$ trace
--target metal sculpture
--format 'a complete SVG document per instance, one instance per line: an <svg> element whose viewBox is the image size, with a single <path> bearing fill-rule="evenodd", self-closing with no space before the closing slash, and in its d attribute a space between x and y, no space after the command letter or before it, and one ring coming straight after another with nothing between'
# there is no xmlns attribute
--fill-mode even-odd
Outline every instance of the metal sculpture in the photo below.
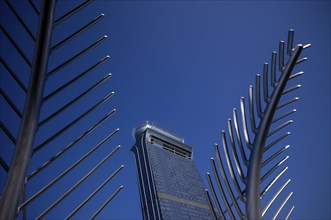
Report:
<svg viewBox="0 0 331 220"><path fill-rule="evenodd" d="M24 111L20 109L16 100L8 95L6 89L0 89L3 105L7 105L18 117L20 121L20 127L17 137L11 130L12 125L5 122L4 115L1 115L1 133L9 139L16 148L11 160L0 155L1 176L7 176L6 183L1 195L0 206L0 219L14 219L23 209L23 218L26 218L26 208L36 199L44 193L75 168L84 160L88 158L118 132L119 128L113 131L84 155L71 165L67 164L62 167L64 170L54 178L37 192L27 199L25 189L31 179L37 176L43 178L42 173L47 175L44 170L48 170L51 165L84 138L87 139L88 135L113 115L115 108L106 114L92 126L88 128L80 135L49 159L45 158L43 164L29 173L28 169L32 158L36 153L45 148L53 141L66 133L73 126L112 97L114 92L110 93L82 113L69 114L65 112L75 104L82 109L87 108L80 104L81 99L109 79L111 74L105 76L91 86L86 89L86 84L83 85L84 91L67 103L58 103L57 108L45 116L41 116L42 105L56 96L63 98L65 95L63 91L72 89L73 85L108 59L108 55L76 76L68 73L68 80L58 87L50 92L44 92L50 77L60 70L66 67L80 57L94 48L107 39L107 35L102 37L61 64L49 71L49 61L53 52L66 45L76 37L90 28L103 18L104 14L100 15L57 43L52 44L53 30L57 29L61 23L68 19L91 3L94 0L86 0L56 19L55 14L56 0L41 0L40 12L34 1L28 0L28 9L38 17L39 22L36 38L31 29L17 10L13 1L4 0L2 10L8 10L15 18L34 43L33 61L20 46L19 39L10 33L9 29L15 29L1 22L0 29L4 36L22 60L15 60L15 65L27 65L31 73L28 83L21 79L8 62L9 58L2 54L0 58L1 66L5 71L0 74L8 74L26 95L25 100ZM55 201L35 218L40 219L44 217L85 181L121 147L117 146L105 157L70 188L58 198L53 194ZM53 129L46 133L47 138L38 145L35 140L38 131L43 131L43 126L58 117L60 114L75 119L54 133ZM116 170L66 217L71 218L117 174L123 168L123 164ZM110 201L122 189L121 185L91 217L95 218ZM98 95L104 95L100 91ZM7 146L1 146L4 150Z"/></svg>
<svg viewBox="0 0 331 220"><path fill-rule="evenodd" d="M287 166L275 175L275 171L288 159L288 155L272 166L268 165L273 161L281 154L289 148L289 145L276 150L274 146L290 134L290 131L274 139L274 135L286 127L294 121L290 120L275 128L275 123L297 111L294 109L284 113L280 110L299 99L297 97L280 104L281 97L301 87L300 85L285 89L289 81L303 74L303 72L291 74L295 66L307 60L307 57L299 59L301 51L311 46L308 44L304 46L299 44L293 48L293 42L294 30L289 30L288 38L287 53L289 57L288 62L284 63L285 42L281 41L279 45L278 66L280 74L279 78L276 77L276 68L277 52L272 52L270 72L269 69L269 64L265 63L263 67L263 91L261 91L261 76L257 73L256 80L255 98L254 95L253 86L249 86L249 98L248 102L249 116L249 122L247 116L244 97L240 98L240 104L242 128L240 128L236 108L233 109L233 121L228 118L228 130L229 142L227 139L224 129L221 134L223 147L228 171L225 168L218 145L215 143L215 148L217 163L214 158L210 159L213 172L219 192L219 195L216 190L210 174L206 173L211 195L206 188L206 195L215 219L259 219L263 218L270 207L278 196L290 182L290 179L285 182L265 206L262 210L261 205L261 201L273 185L277 182L287 169ZM292 195L291 191L276 211L272 218L276 219L283 208ZM261 192L261 185L266 179L271 180ZM288 219L294 208L294 207L292 205L285 218ZM272 148L274 152L267 158L267 150L269 154ZM264 105L261 100L261 93L263 93ZM272 88L272 93L268 92L270 87ZM229 148L231 148L232 154L231 158ZM256 123L256 115L258 118L258 123ZM222 200L218 199L220 193ZM243 132L244 136L240 133Z"/></svg>

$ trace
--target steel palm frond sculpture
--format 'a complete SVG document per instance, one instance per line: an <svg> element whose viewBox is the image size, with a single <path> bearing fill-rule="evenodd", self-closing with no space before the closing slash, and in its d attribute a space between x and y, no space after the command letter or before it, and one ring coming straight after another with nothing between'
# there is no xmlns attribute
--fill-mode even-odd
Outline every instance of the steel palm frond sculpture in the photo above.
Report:
<svg viewBox="0 0 331 220"><path fill-rule="evenodd" d="M278 185L276 183L287 169L286 167L276 174L277 169L288 159L288 156L278 161L273 166L269 166L270 162L275 161L289 146L275 150L274 146L289 135L291 133L288 132L275 138L276 134L292 123L292 120L287 121L275 128L275 123L285 118L295 112L295 109L285 112L280 111L298 99L297 97L280 104L281 97L301 87L300 84L290 88L286 88L288 82L294 78L303 74L303 72L292 74L294 67L307 59L306 57L301 59L299 57L303 49L310 47L310 43L304 46L300 44L293 48L293 41L294 31L290 29L288 37L287 53L289 57L288 62L284 63L285 42L281 41L279 45L279 51L278 62L280 75L277 80L276 67L277 54L274 50L272 54L270 72L267 62L263 67L263 91L261 91L261 77L258 73L256 77L256 88L254 97L253 85L249 87L248 113L246 111L244 98L240 98L240 104L242 128L240 128L236 109L233 109L233 121L228 119L228 141L224 129L221 134L223 147L228 171L225 168L218 145L215 143L215 148L217 163L214 158L211 158L211 164L216 183L219 190L219 194L216 192L214 184L209 173L207 173L207 178L211 194L206 189L206 195L215 219L259 219L263 218L270 207L278 196L290 182L290 179L285 182L265 206L261 209L261 201L272 186ZM272 218L277 218L280 212L292 195L291 191L276 211ZM292 205L285 218L287 219L293 211L294 207ZM261 192L261 185L270 179L270 181ZM270 153L270 148L274 150L268 158L266 152ZM261 93L263 93L264 105L261 100ZM230 155L230 147L232 152L232 158ZM272 79L269 82L269 73ZM246 118L249 113L249 122ZM256 123L256 115L258 118L258 123ZM222 200L218 199L220 193ZM268 92L271 86L272 92Z"/></svg>
<svg viewBox="0 0 331 220"><path fill-rule="evenodd" d="M6 0L2 2L1 9L12 15L17 22L17 26L1 21L0 30L3 35L2 42L8 42L10 50L1 53L0 60L2 70L0 78L10 78L13 87L20 91L11 91L10 86L2 84L0 88L2 109L9 109L8 116L13 111L19 124L16 135L11 121L6 121L5 114L1 114L1 135L10 141L15 148L15 152L11 155L4 156L2 150L0 155L1 169L1 178L7 176L0 200L0 219L13 219L22 211L25 219L27 209L30 205L49 190L55 187L63 189L61 193L54 193L47 199L55 200L38 215L32 217L39 219L43 218L80 186L119 149L120 145L110 150L104 158L93 159L98 161L96 165L89 165L87 169L81 168L80 173L85 175L76 181L73 172L85 160L91 162L92 155L99 151L104 144L117 133L119 129L115 129L92 148L91 148L74 162L66 160L56 164L60 171L53 171L54 163L64 156L83 140L90 145L97 139L88 134L99 131L98 136L102 135L97 128L103 124L115 113L115 109L109 111L107 107L102 108L107 111L101 119L99 114L93 116L94 125L88 125L91 120L91 114L104 106L115 92L111 92L104 96L104 92L100 89L112 75L108 74L92 84L80 82L85 77L108 59L108 55L90 66L79 74L68 71L67 67L107 39L107 36L103 36L63 62L51 69L49 62L56 59L52 56L56 50L64 56L65 51L60 48L67 46L77 37L99 22L104 17L103 13L66 37L60 36L58 41L54 39L53 33L66 21L90 4L94 0L86 0L79 3L56 19L55 10L57 4L55 0L41 0L39 11L34 1L18 2ZM124 167L121 165L99 185L84 200L66 216L67 220L73 216L84 206ZM36 36L32 30L32 25L19 13L17 4L27 4L26 11L30 11L31 17L38 17L38 27ZM38 175L38 180L49 179L47 183L35 192L26 190ZM91 218L95 218L101 211L122 188L121 185L94 213ZM66 80L61 79L60 85L54 86L51 82L60 81L55 75L63 68L67 73ZM19 71L26 67L26 72L31 72L30 79L24 80L21 74L15 71L17 66L22 67ZM89 104L81 104L88 94L105 97L97 101L89 99ZM19 25L27 35L29 39L15 35ZM62 145L60 152L51 148L51 143L57 141ZM54 123L60 116L66 118L65 124L61 126L61 120L56 121L56 126L47 126L48 123ZM32 48L33 58L27 54L28 41L32 42ZM50 152L54 156L38 156L42 150ZM24 93L23 99L15 99L15 93ZM31 157L37 157L40 165L30 165L34 161ZM61 186L61 182L65 177L69 178L69 183ZM50 110L47 105L51 100L57 100ZM70 33L73 27L67 24L65 33ZM38 143L37 139L38 133L47 133L41 135L43 140ZM68 94L75 94L71 100L67 101ZM75 148L76 152L83 153L84 149ZM80 87L82 91L77 95L76 87ZM6 151L11 146L0 146ZM75 107L74 113L67 112ZM73 127L81 133L73 132ZM24 108L18 107L24 103ZM70 143L66 144L69 138ZM81 124L83 120L85 124Z"/></svg>

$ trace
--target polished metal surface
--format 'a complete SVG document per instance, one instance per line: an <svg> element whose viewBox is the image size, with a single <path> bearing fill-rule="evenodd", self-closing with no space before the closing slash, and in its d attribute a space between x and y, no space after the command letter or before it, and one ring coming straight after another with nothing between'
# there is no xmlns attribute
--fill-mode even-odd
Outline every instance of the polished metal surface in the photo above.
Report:
<svg viewBox="0 0 331 220"><path fill-rule="evenodd" d="M281 97L299 89L302 85L297 85L287 88L288 81L304 73L301 71L292 75L294 67L308 59L305 57L300 59L301 52L306 48L310 47L310 43L304 46L299 44L293 48L294 31L291 29L288 34L287 54L289 57L285 65L285 41L279 42L278 66L276 69L277 57L277 52L272 52L271 63L270 69L268 63L264 63L263 68L263 81L261 90L261 76L257 73L256 82L255 97L253 85L249 87L248 112L246 109L246 105L244 97L240 98L241 128L239 126L236 109L233 110L233 123L236 136L236 142L233 131L232 120L228 118L228 129L229 141L227 138L225 131L222 131L222 136L223 150L221 154L217 144L215 144L215 152L219 166L218 170L213 158L211 158L212 170L223 201L219 201L217 194L209 173L207 173L207 177L211 192L218 212L215 212L216 218L225 219L262 219L277 197L290 182L288 179L262 210L261 200L273 185L277 182L287 169L287 166L279 172L275 174L276 170L290 157L286 156L271 167L269 163L273 162L280 155L287 151L289 145L274 151L268 157L264 154L289 135L290 132L280 135L278 134L294 121L288 120L277 126L275 124L296 112L296 109L294 109L276 114L277 110L285 108L299 99L296 97L280 104ZM276 219L292 195L291 192L284 200L271 218ZM270 178L272 179L261 192L261 183ZM210 202L210 208L213 209L214 205L207 191L206 192ZM226 172L223 162L222 154L225 158L228 170ZM286 214L286 220L290 216L294 207ZM277 69L281 73L277 80ZM217 170L221 171L222 181ZM261 94L262 92L264 103L262 103ZM233 151L231 156L229 152L230 148ZM219 207L221 203L226 207ZM227 145L230 141L231 148ZM247 121L247 113L250 117ZM240 131L244 132L242 136ZM232 182L230 185L230 178Z"/></svg>

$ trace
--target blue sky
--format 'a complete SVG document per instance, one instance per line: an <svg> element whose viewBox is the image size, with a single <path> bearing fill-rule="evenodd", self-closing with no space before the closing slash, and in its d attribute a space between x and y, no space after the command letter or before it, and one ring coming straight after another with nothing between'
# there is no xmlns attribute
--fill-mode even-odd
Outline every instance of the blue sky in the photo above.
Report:
<svg viewBox="0 0 331 220"><path fill-rule="evenodd" d="M70 152L59 163L67 163L97 143L106 135L118 127L120 131L108 144L57 187L32 204L29 213L35 217L53 197L61 192L61 188L71 181L77 180L89 168L119 144L123 147L95 175L94 179L82 184L82 189L48 215L55 218L64 212L68 212L85 197L82 192L96 188L95 182L99 183L122 164L126 166L85 209L77 214L78 219L89 215L120 185L124 186L123 191L99 214L100 219L141 219L140 205L134 156L130 149L134 142L131 134L133 128L148 120L182 135L185 139L186 143L193 147L195 162L205 182L205 173L211 171L209 158L215 156L213 148L214 143L221 144L220 131L227 128L227 118L232 117L232 107L239 108L239 100L242 95L247 98L249 85L254 85L256 73L262 73L263 62L270 62L272 50L278 50L279 40L287 40L287 32L292 27L295 31L294 44L300 43L304 44L311 43L312 47L304 51L302 56L307 56L309 60L299 65L295 70L306 72L302 77L295 79L293 83L301 84L302 88L287 97L299 96L300 100L291 106L299 111L290 117L295 121L286 129L292 133L282 144L291 146L287 154L291 158L284 164L290 168L285 177L292 179L288 189L295 192L289 203L296 206L292 215L292 219L330 219L330 41L331 1L139 1L96 1L87 8L55 29L53 43L62 38L101 13L106 14L105 18L91 29L52 54L49 70L65 60L65 58L104 35L108 34L108 40L103 44L76 62L61 70L49 79L45 88L47 93L67 79L67 75L82 71L90 59L96 61L109 54L110 59L91 74L80 81L78 85L63 96L56 98L43 106L42 118L63 100L67 99L82 88L110 72L113 76L95 92L81 101L79 107L73 107L56 120L49 123L38 132L36 142L40 143L49 132L62 127L64 123L74 117L83 106L96 101L111 91L115 91L115 95L84 121L34 156L31 168L42 163L43 158L54 154L62 143L69 143L73 136L77 136L82 127L86 128L115 107L117 111L92 137ZM35 191L55 176L49 171L31 183L31 193ZM56 16L62 15L61 10L66 10L78 2L58 1ZM25 48L31 55L29 43L20 36L26 44ZM30 18L28 12L26 18L33 23L37 18ZM51 170L58 173L60 169L54 165ZM22 13L24 7L17 4ZM15 67L20 72L23 67ZM9 22L5 19L0 22Z"/></svg>

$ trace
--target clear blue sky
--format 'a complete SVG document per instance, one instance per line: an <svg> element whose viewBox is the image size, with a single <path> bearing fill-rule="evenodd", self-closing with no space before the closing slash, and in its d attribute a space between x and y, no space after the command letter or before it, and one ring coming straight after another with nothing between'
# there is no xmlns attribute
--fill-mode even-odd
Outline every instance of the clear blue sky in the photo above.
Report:
<svg viewBox="0 0 331 220"><path fill-rule="evenodd" d="M91 59L96 61L109 54L111 59L83 81L88 85L90 80L96 80L109 72L113 74L110 80L99 89L99 93L93 93L81 105L98 100L99 96L115 90L115 96L83 123L90 124L115 107L117 112L101 129L98 134L80 147L86 149L98 142L108 133L119 127L120 131L108 144L108 149L103 149L90 162L83 164L70 181L82 176L86 169L99 160L111 149L121 143L122 148L103 168L94 179L99 183L119 166L124 163L124 168L89 206L87 210L82 210L77 217L89 216L118 186L124 185L123 190L98 217L102 219L141 219L140 205L134 156L130 149L134 142L131 134L133 128L148 120L181 134L194 151L194 159L205 182L205 173L212 170L208 159L214 156L213 143L221 144L220 131L227 128L227 118L232 117L232 107L239 108L239 100L241 96L248 97L248 85L254 85L256 73L262 73L263 62L270 62L272 50L278 50L279 40L287 40L287 32L292 27L295 31L294 44L300 43L304 44L311 43L312 47L302 53L310 59L294 70L306 72L302 77L295 79L296 83L304 86L287 97L299 96L300 100L291 106L299 111L292 116L294 123L286 129L293 134L282 143L292 145L287 153L291 158L284 164L290 168L285 177L293 179L288 188L295 193L289 202L296 206L292 215L292 219L330 219L330 57L331 1L149 1L103 1L95 2L81 12L86 14L69 20L54 31L54 42L66 36L65 31L71 32L101 13L106 14L105 18L87 33L55 52L50 63L50 69L65 60L65 56L81 48L105 34L109 36L108 40L85 58L56 74L45 89L60 85L67 75L84 69L85 61ZM74 109L67 116L51 123L38 134L37 142L43 139L44 135L57 127L61 120L66 121L76 114ZM57 191L43 196L31 206L31 212L39 213ZM72 210L69 198L64 206L60 206L48 216L55 217L66 210ZM32 166L40 164L44 156L53 154L45 149L36 155ZM71 131L57 143L69 143L76 131ZM35 181L36 189L51 179L51 173L41 180ZM58 1L58 10L67 10L71 4L64 1ZM56 100L45 106L43 114L58 104ZM86 190L97 187L92 180L82 186ZM83 193L75 193L73 198L80 202L83 197ZM67 162L74 158L76 153L70 153L63 162ZM72 152L78 152L76 147Z"/></svg>

